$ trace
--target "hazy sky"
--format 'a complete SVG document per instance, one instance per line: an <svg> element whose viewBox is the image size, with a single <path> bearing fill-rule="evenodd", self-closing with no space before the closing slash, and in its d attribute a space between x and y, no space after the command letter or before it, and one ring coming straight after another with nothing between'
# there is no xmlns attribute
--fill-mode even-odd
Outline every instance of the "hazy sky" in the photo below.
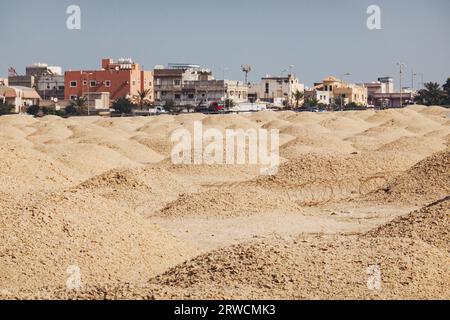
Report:
<svg viewBox="0 0 450 320"><path fill-rule="evenodd" d="M278 75L291 64L301 81L309 85L331 74L338 77L347 72L353 74L347 80L354 82L375 80L379 76L393 76L398 84L398 60L407 64L406 86L411 84L411 67L418 73L424 73L425 81L443 82L450 74L450 0L287 0L160 0L130 0L126 1L106 0L27 0L0 0L0 76L6 76L8 67L13 66L22 74L26 65L38 61L61 66L65 69L79 69L98 68L102 57L130 57L150 70L154 65L181 62L196 63L214 70L217 78L222 78L222 67L228 68L224 77L242 80L241 64L248 63L254 66L249 78L253 81L266 74ZM81 30L75 31L66 29L66 7L72 4L81 6ZM367 7L375 3L381 7L382 30L371 31L366 27Z"/></svg>

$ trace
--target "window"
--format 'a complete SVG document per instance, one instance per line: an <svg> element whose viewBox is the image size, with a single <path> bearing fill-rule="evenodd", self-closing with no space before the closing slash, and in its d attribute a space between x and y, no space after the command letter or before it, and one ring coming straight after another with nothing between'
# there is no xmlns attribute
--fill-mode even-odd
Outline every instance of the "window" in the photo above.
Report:
<svg viewBox="0 0 450 320"><path fill-rule="evenodd" d="M181 80L177 79L175 80L174 81L174 85L178 86L181 85Z"/></svg>
<svg viewBox="0 0 450 320"><path fill-rule="evenodd" d="M134 79L132 82L133 87L134 86L136 85L136 81Z"/></svg>
<svg viewBox="0 0 450 320"><path fill-rule="evenodd" d="M77 96L75 95L71 95L70 98L70 100L74 100L73 101L77 99Z"/></svg>
<svg viewBox="0 0 450 320"><path fill-rule="evenodd" d="M179 100L180 98L181 100L181 95L179 94L175 94L175 99Z"/></svg>
<svg viewBox="0 0 450 320"><path fill-rule="evenodd" d="M111 85L111 81L110 80L106 80L105 82L105 86L108 87L112 86Z"/></svg>
<svg viewBox="0 0 450 320"><path fill-rule="evenodd" d="M77 87L77 81L71 81L70 83L70 87L74 88Z"/></svg>
<svg viewBox="0 0 450 320"><path fill-rule="evenodd" d="M91 80L90 83L90 87L96 87L97 83L95 80Z"/></svg>
<svg viewBox="0 0 450 320"><path fill-rule="evenodd" d="M194 94L188 94L188 98L190 99L194 99Z"/></svg>
<svg viewBox="0 0 450 320"><path fill-rule="evenodd" d="M266 83L265 86L265 93L268 94L269 92L269 83Z"/></svg>
<svg viewBox="0 0 450 320"><path fill-rule="evenodd" d="M83 83L83 86L87 86L87 81L85 80L81 83Z"/></svg>

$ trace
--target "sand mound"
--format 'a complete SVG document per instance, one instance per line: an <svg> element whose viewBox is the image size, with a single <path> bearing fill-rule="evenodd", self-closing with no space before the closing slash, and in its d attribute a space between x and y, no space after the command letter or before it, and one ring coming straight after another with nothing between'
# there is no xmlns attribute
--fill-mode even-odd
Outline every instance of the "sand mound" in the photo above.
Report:
<svg viewBox="0 0 450 320"><path fill-rule="evenodd" d="M154 290L153 295L157 298L226 299L400 299L426 298L447 299L449 292L450 271L447 267L449 256L430 246L407 239L367 238L334 236L336 237L302 237L293 241L280 239L239 245L223 249L206 254L171 269L151 282L162 286L161 290ZM382 275L381 290L369 290L368 285L368 269L372 266L379 266Z"/></svg>
<svg viewBox="0 0 450 320"><path fill-rule="evenodd" d="M165 204L176 199L181 194L185 194L189 192L194 192L198 189L191 184L186 184L169 172L162 168L153 166L133 169L115 169L89 179L71 189L74 191L87 191L93 195L97 195L116 202L120 205L126 204L132 210L145 216L150 215L154 212L164 207Z"/></svg>
<svg viewBox="0 0 450 320"><path fill-rule="evenodd" d="M410 214L406 216L394 219L393 221L369 232L368 235L375 237L403 237L419 239L433 246L448 252L450 254L449 242L450 244L450 196L445 198Z"/></svg>
<svg viewBox="0 0 450 320"><path fill-rule="evenodd" d="M446 147L443 140L437 138L432 140L428 139L424 137L402 137L392 142L388 143L377 149L377 151L388 151L394 150L398 152L403 152L414 153L425 156L444 150Z"/></svg>
<svg viewBox="0 0 450 320"><path fill-rule="evenodd" d="M3 205L0 220L1 229L0 240L0 288L11 291L23 289L29 290L57 286L64 286L68 277L67 268L74 265L80 268L83 283L88 286L104 286L125 282L136 283L160 273L169 267L181 262L193 255L195 251L171 237L158 227L149 223L135 213L125 210L112 201L86 192L65 191L57 194L37 195L30 200L22 199L20 203Z"/></svg>
<svg viewBox="0 0 450 320"><path fill-rule="evenodd" d="M414 163L408 155L371 152L349 155L337 154L333 155L313 154L303 155L282 165L276 175L261 178L256 181L257 185L267 189L280 189L289 190L290 197L305 204L321 203L337 199L341 199L369 193L380 188L390 179L399 174Z"/></svg>
<svg viewBox="0 0 450 320"><path fill-rule="evenodd" d="M182 195L176 200L170 203L157 214L159 216L174 218L186 216L202 216L208 218L217 217L221 218L241 216L249 216L255 214L276 211L282 207L283 212L301 212L301 206L296 202L291 200L288 195L284 195L276 194L268 190L260 188L249 188L236 186L229 188L217 188L194 194Z"/></svg>
<svg viewBox="0 0 450 320"><path fill-rule="evenodd" d="M68 186L80 180L81 178L76 171L72 170L61 163L42 153L28 147L22 146L16 143L6 142L0 142L0 192L18 196L28 192L41 191L51 191L61 187Z"/></svg>
<svg viewBox="0 0 450 320"><path fill-rule="evenodd" d="M389 182L383 189L374 193L372 197L379 200L392 201L401 201L421 204L443 198L450 194L450 150L448 150L433 155L421 161L408 170Z"/></svg>

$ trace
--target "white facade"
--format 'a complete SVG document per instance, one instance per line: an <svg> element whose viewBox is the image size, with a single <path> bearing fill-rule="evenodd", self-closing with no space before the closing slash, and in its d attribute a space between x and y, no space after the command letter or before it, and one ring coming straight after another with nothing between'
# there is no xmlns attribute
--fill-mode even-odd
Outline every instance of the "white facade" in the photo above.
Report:
<svg viewBox="0 0 450 320"><path fill-rule="evenodd" d="M304 92L304 85L299 82L298 78L293 75L289 75L286 77L275 77L269 76L263 77L259 83L250 85L249 90L249 95L256 97L257 100L270 102L280 106L282 105L284 101L288 101L290 104L294 104L295 100L294 95L297 91Z"/></svg>

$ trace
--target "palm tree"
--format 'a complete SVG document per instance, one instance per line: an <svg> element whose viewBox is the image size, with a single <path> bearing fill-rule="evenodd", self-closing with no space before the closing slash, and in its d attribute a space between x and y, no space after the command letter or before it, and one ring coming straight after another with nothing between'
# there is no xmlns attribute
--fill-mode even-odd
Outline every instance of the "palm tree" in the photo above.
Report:
<svg viewBox="0 0 450 320"><path fill-rule="evenodd" d="M445 99L445 93L441 88L441 87L438 83L432 82L424 83L425 89L419 90L418 94L416 98L416 102L426 105L430 106L431 105L439 105L443 103Z"/></svg>
<svg viewBox="0 0 450 320"><path fill-rule="evenodd" d="M445 102L448 106L450 103L450 78L448 78L446 82L443 86L443 88L445 92L446 96L446 102Z"/></svg>
<svg viewBox="0 0 450 320"><path fill-rule="evenodd" d="M296 109L300 108L299 107L300 102L303 98L304 97L304 93L299 91L297 88L296 92L293 93L293 96L295 100L296 104Z"/></svg>
<svg viewBox="0 0 450 320"><path fill-rule="evenodd" d="M86 112L88 107L88 102L86 97L82 96L78 96L70 102L70 106L74 108L80 113L84 113L85 110Z"/></svg>
<svg viewBox="0 0 450 320"><path fill-rule="evenodd" d="M138 90L136 95L135 98L138 102L138 104L141 110L142 110L145 103L151 91L151 89L145 89L143 90Z"/></svg>

